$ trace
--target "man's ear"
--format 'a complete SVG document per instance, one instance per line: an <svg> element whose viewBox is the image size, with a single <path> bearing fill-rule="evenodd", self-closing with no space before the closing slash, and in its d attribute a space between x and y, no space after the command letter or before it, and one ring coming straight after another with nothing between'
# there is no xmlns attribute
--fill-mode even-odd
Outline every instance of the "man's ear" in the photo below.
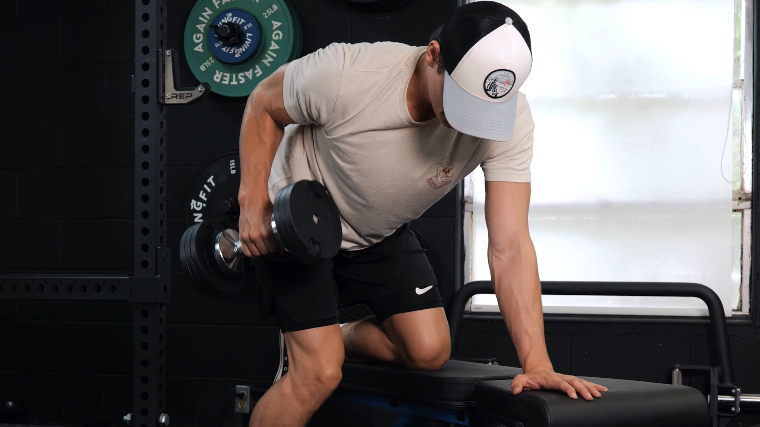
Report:
<svg viewBox="0 0 760 427"><path fill-rule="evenodd" d="M434 68L437 70L438 66L437 59L440 54L440 46L437 41L433 40L428 44L426 53L426 57L425 61L427 66Z"/></svg>

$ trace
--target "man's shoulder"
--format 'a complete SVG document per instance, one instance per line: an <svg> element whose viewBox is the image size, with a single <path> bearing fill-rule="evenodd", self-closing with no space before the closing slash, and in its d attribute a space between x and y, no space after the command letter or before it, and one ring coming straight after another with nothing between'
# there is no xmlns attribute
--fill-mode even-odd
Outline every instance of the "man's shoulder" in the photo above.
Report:
<svg viewBox="0 0 760 427"><path fill-rule="evenodd" d="M375 42L373 43L333 43L316 52L325 51L321 53L343 57L344 65L344 69L354 71L382 71L404 65L407 58L416 50L421 48L396 42Z"/></svg>

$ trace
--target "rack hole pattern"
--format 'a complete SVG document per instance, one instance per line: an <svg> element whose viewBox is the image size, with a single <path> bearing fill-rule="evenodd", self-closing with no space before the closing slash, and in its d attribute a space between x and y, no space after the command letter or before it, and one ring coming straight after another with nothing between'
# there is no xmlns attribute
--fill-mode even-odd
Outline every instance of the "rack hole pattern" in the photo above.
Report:
<svg viewBox="0 0 760 427"><path fill-rule="evenodd" d="M5 299L72 300L129 300L129 277L123 277L79 277L70 279L59 277L30 277L26 275L17 277L11 276L3 276L0 280L0 300Z"/></svg>

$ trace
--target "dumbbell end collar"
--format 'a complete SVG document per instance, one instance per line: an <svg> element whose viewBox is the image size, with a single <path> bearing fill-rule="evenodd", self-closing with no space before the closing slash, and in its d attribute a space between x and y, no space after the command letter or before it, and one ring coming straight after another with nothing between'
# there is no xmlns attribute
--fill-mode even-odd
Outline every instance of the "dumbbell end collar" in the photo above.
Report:
<svg viewBox="0 0 760 427"><path fill-rule="evenodd" d="M213 254L215 259L219 266L223 266L222 271L228 274L232 277L236 277L242 274L244 255L241 244L239 240L239 234L237 230L233 229L226 229L216 234L214 242L214 247Z"/></svg>

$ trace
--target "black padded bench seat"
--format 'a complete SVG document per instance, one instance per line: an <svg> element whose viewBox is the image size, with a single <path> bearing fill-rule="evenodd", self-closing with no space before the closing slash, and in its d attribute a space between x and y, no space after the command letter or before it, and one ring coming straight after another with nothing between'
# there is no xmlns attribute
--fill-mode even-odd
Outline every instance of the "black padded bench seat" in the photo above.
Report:
<svg viewBox="0 0 760 427"><path fill-rule="evenodd" d="M476 414L483 418L503 423L509 426L544 427L707 427L710 423L708 405L702 393L692 387L603 378L579 377L606 386L609 390L600 398L590 401L569 399L564 393L548 391L525 391L517 395L511 393L511 380L501 380L480 382L476 386L475 398L477 402Z"/></svg>
<svg viewBox="0 0 760 427"><path fill-rule="evenodd" d="M343 378L340 388L374 395L447 409L461 409L475 406L475 384L482 381L510 379L523 372L518 368L483 364L449 359L439 371L410 370L403 368L366 363L358 361L348 360L343 364Z"/></svg>

